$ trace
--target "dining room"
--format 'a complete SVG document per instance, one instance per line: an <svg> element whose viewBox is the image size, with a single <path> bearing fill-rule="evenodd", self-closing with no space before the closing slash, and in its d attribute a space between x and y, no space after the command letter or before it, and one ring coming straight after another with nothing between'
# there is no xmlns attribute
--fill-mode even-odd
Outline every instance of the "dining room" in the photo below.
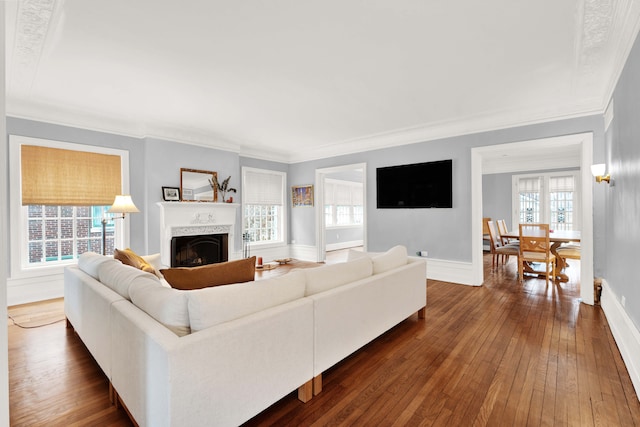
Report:
<svg viewBox="0 0 640 427"><path fill-rule="evenodd" d="M590 195L592 184L584 179L584 165L592 160L592 144L584 134L507 144L497 145L480 153L475 176L481 175L481 189L480 208L473 211L481 214L484 219L480 226L484 230L480 233L484 253L492 252L486 229L486 220L493 220L500 243L513 247L499 250L517 256L510 256L511 267L518 271L520 230L519 224L546 224L549 249L549 254L554 261L548 265L555 267L554 281L559 287L576 280L578 287L583 276L588 278L582 283L591 283L594 269L584 264L584 240L583 229L589 230L592 226L588 215L592 202ZM544 261L534 262L523 260L523 280L539 277L545 279ZM580 292L582 302L590 303L594 295L590 285ZM591 250L593 236L587 233L587 250ZM495 271L491 268L485 271L484 281ZM508 258L501 255L498 265ZM481 219L474 217L474 222Z"/></svg>

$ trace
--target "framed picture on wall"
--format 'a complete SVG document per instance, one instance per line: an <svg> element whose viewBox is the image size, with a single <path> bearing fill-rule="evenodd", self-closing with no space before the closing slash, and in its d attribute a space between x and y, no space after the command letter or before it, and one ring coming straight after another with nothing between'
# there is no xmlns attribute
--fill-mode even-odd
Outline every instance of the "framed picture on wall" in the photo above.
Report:
<svg viewBox="0 0 640 427"><path fill-rule="evenodd" d="M163 194L163 200L166 201L180 201L180 189L176 187L166 187L162 186Z"/></svg>
<svg viewBox="0 0 640 427"><path fill-rule="evenodd" d="M301 186L292 186L292 207L313 207L314 203L313 185L303 185Z"/></svg>

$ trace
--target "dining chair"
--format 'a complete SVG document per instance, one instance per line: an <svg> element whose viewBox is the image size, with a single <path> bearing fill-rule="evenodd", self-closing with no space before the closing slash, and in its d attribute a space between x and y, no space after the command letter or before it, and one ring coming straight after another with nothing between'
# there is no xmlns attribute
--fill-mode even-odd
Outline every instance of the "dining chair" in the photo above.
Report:
<svg viewBox="0 0 640 427"><path fill-rule="evenodd" d="M581 247L579 243L570 243L568 244L563 244L556 250L556 254L560 257L564 259L574 259L581 260ZM564 264L567 265L566 261Z"/></svg>
<svg viewBox="0 0 640 427"><path fill-rule="evenodd" d="M524 266L525 262L545 263L545 271L539 274L545 274L547 284L551 276L552 281L556 282L556 257L551 251L549 232L549 224L519 224L519 239L520 243L519 247L518 270L519 280L523 281Z"/></svg>
<svg viewBox="0 0 640 427"><path fill-rule="evenodd" d="M492 221L488 221L487 223L490 240L490 246L492 257L492 270L496 268L499 263L499 257L502 256L504 265L506 256L506 262L508 262L509 256L518 256L519 252L518 246L514 245L503 245L499 237L495 223Z"/></svg>
<svg viewBox="0 0 640 427"><path fill-rule="evenodd" d="M503 244L514 244L514 245L519 243L517 239L510 238L504 237L503 236L508 233L508 229L506 225L506 221L503 219L501 219L496 221L501 240Z"/></svg>

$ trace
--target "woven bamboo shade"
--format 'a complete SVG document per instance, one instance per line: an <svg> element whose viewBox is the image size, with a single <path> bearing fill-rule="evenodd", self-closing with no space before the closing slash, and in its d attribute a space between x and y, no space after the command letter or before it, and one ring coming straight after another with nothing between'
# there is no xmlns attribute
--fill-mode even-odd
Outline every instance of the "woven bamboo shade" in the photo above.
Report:
<svg viewBox="0 0 640 427"><path fill-rule="evenodd" d="M97 206L111 205L116 195L122 193L121 174L121 156L37 146L23 145L21 149L22 185L22 205L29 205L37 204L46 205Z"/></svg>

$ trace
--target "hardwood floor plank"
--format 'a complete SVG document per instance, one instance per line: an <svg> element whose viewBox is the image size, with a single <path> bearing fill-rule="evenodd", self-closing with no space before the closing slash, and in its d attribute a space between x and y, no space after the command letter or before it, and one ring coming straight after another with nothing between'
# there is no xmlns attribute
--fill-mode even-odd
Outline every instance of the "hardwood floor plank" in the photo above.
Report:
<svg viewBox="0 0 640 427"><path fill-rule="evenodd" d="M480 288L428 280L428 304L424 321L412 316L324 373L322 393L303 405L293 392L247 422L246 426L405 425L441 426L456 425L490 426L519 425L640 426L640 403L600 307L580 304L578 278L571 276L569 283L547 285L543 279L528 278L520 285L514 259L494 272L489 271L490 259L485 259L485 284ZM132 426L124 411L109 404L107 380L76 334L65 328L64 322L33 329L22 329L9 322L10 406L11 426ZM35 322L56 318L62 310L62 301L34 305L17 307L14 313L24 321ZM280 268L260 273L264 279L285 273L288 269ZM308 263L294 262L295 267L304 268Z"/></svg>

